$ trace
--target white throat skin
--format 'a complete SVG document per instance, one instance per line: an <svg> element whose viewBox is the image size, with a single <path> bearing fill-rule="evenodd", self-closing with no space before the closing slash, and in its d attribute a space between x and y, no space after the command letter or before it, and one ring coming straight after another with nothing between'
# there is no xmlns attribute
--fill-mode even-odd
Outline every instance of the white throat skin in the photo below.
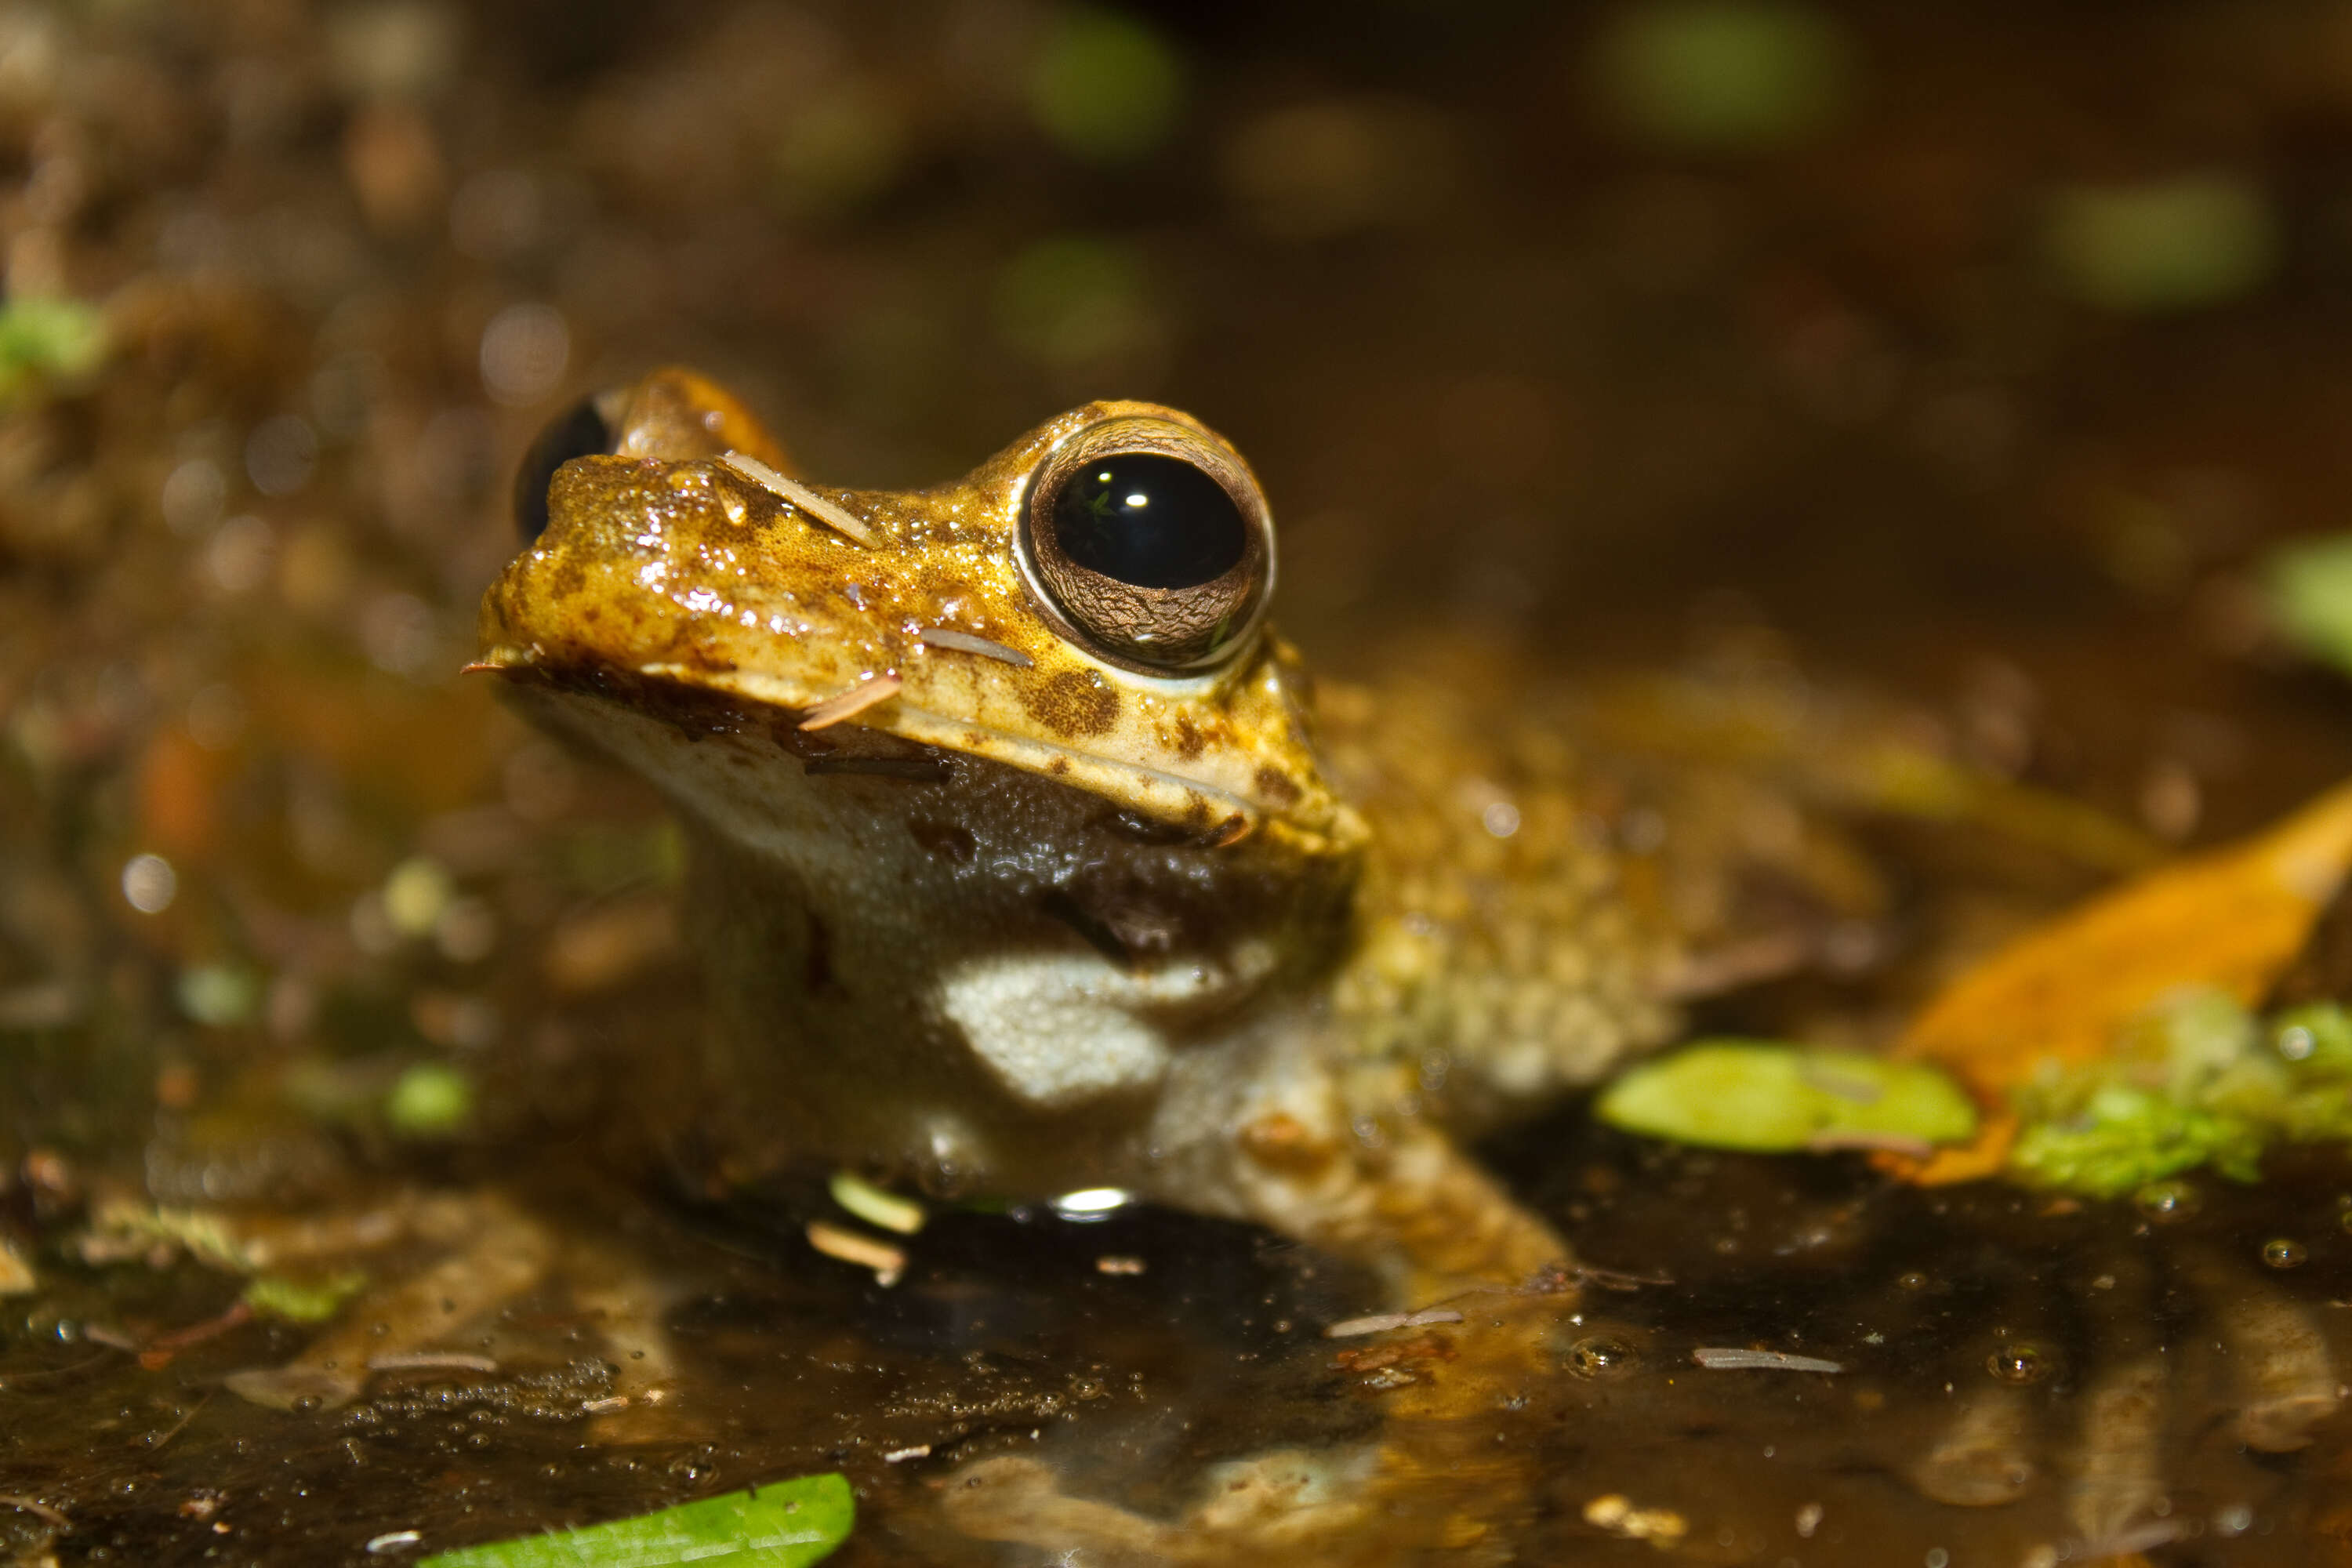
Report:
<svg viewBox="0 0 2352 1568"><path fill-rule="evenodd" d="M762 730L697 734L632 702L526 686L517 691L538 719L579 734L660 784L684 813L694 854L688 912L710 1003L691 1069L652 1100L739 1175L797 1159L853 1164L949 1191L1029 1197L1105 1184L1236 1215L1254 1211L1227 1172L1234 1127L1273 1100L1301 1124L1336 1132L1318 994L1347 930L1353 862L1265 861L1249 846L1216 847L1121 820L1113 802L1006 766L856 731L834 731L842 750L813 764Z"/></svg>

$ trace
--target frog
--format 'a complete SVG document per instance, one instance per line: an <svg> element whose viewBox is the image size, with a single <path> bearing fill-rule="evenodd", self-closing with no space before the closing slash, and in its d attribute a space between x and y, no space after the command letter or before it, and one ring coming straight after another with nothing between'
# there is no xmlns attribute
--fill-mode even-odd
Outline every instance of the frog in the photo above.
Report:
<svg viewBox="0 0 2352 1568"><path fill-rule="evenodd" d="M722 1185L743 1186L787 1161L821 1161L936 1194L1036 1199L1097 1188L1258 1226L1373 1269L1407 1310L1474 1284L1520 1285L1569 1262L1563 1240L1460 1150L1461 1131L1552 1100L1671 1032L1674 1009L1661 983L1680 952L1661 910L1643 914L1559 779L1506 799L1503 760L1446 729L1442 690L1386 711L1352 693L1321 704L1299 656L1269 623L1278 554L1270 502L1239 450L1194 416L1151 402L1093 401L1039 425L956 482L912 492L814 488L739 399L691 370L665 368L556 419L520 467L516 510L525 545L483 597L478 664L533 721L621 761L670 797L689 841L688 898L711 1017L645 1110Z"/></svg>

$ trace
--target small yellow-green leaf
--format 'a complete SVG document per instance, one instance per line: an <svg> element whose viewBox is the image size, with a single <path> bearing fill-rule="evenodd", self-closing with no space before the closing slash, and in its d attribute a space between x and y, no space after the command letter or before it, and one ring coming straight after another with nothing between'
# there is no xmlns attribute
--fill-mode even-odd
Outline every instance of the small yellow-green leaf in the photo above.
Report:
<svg viewBox="0 0 2352 1568"><path fill-rule="evenodd" d="M1781 147L1799 141L1831 121L1847 97L1853 51L1834 18L1815 7L1770 0L1655 0L1622 9L1597 39L1596 84L1605 108L1622 127L1649 142L1703 150L1742 151Z"/></svg>
<svg viewBox="0 0 2352 1568"><path fill-rule="evenodd" d="M0 310L0 402L13 401L20 393L54 382L71 382L94 372L106 356L107 340L103 318L96 307L79 300L31 296L10 300Z"/></svg>
<svg viewBox="0 0 2352 1568"><path fill-rule="evenodd" d="M1601 1094L1594 1111L1602 1121L1627 1131L1705 1146L1775 1153L1843 1144L1931 1144L1962 1141L1973 1135L1977 1118L1969 1100L1940 1071L1855 1053L1809 1050L1771 1041L1707 1040L1632 1069Z"/></svg>
<svg viewBox="0 0 2352 1568"><path fill-rule="evenodd" d="M249 971L232 964L201 964L184 970L178 977L174 992L183 1012L195 1022L214 1027L227 1027L251 1021L257 1009L261 994L260 980Z"/></svg>
<svg viewBox="0 0 2352 1568"><path fill-rule="evenodd" d="M2272 619L2281 632L2306 655L2352 674L2352 534L2335 534L2289 546L2270 557L2264 571Z"/></svg>
<svg viewBox="0 0 2352 1568"><path fill-rule="evenodd" d="M430 857L415 856L400 863L388 877L382 893L383 911L395 930L404 936L418 937L429 934L457 892L448 870Z"/></svg>
<svg viewBox="0 0 2352 1568"><path fill-rule="evenodd" d="M420 1062L406 1068L394 1084L385 1104L385 1117L393 1131L401 1136L423 1138L450 1135L462 1130L474 1110L471 1081L462 1070L440 1062Z"/></svg>
<svg viewBox="0 0 2352 1568"><path fill-rule="evenodd" d="M365 1287L366 1275L350 1271L321 1280L298 1280L277 1275L257 1276L249 1281L241 1294L246 1304L257 1312L299 1323L320 1323L333 1317L350 1299Z"/></svg>
<svg viewBox="0 0 2352 1568"><path fill-rule="evenodd" d="M2074 187L2059 192L2053 200L2046 239L2047 258L2062 286L2088 304L2123 312L2158 312L2212 305L2242 296L2262 284L2274 267L2279 247L2276 217L2263 193L2241 177L2223 173L2194 172L2140 183Z"/></svg>
<svg viewBox="0 0 2352 1568"><path fill-rule="evenodd" d="M1184 69L1181 58L1167 40L1143 22L1118 11L1076 5L1064 10L1047 34L1028 75L1028 97L1033 116L1048 135L1072 153L1094 162L1116 163L1139 157L1161 144L1172 129L1182 104Z"/></svg>
<svg viewBox="0 0 2352 1568"><path fill-rule="evenodd" d="M835 1203L850 1213L879 1227L907 1236L920 1232L928 1217L922 1204L889 1192L847 1171L835 1173L829 1182L829 1191Z"/></svg>
<svg viewBox="0 0 2352 1568"><path fill-rule="evenodd" d="M856 1519L853 1493L844 1476L831 1473L778 1482L678 1506L636 1518L442 1552L423 1560L417 1568L669 1568L680 1564L716 1564L719 1568L796 1568L821 1561L847 1537Z"/></svg>

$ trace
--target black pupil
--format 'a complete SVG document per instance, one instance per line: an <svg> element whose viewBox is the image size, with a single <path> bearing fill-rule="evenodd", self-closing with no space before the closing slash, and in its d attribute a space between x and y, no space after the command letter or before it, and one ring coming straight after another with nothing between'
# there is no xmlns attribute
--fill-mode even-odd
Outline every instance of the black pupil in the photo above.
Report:
<svg viewBox="0 0 2352 1568"><path fill-rule="evenodd" d="M613 437L593 398L585 398L550 422L536 437L519 466L513 497L513 510L517 528L524 543L533 542L549 523L548 489L556 469L572 458L611 451Z"/></svg>
<svg viewBox="0 0 2352 1568"><path fill-rule="evenodd" d="M1236 503L1220 483L1189 461L1156 454L1132 452L1088 459L1067 477L1054 505L1055 532L1061 553L1077 565L1133 586L1169 589L1192 587L1221 577L1243 559L1248 528Z"/></svg>

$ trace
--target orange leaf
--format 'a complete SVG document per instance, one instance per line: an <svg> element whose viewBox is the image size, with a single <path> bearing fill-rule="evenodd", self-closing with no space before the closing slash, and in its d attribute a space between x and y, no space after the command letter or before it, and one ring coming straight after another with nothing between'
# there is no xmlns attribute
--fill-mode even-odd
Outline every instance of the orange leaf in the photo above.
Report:
<svg viewBox="0 0 2352 1568"><path fill-rule="evenodd" d="M2339 785L2259 836L2194 856L2131 880L2039 928L1955 980L1918 1015L1896 1047L1896 1057L1932 1060L1958 1077L1990 1111L2044 1060L2080 1064L2105 1053L2121 1026L2183 986L2212 987L2253 1005L2300 952L2320 911L2336 894L2352 861L2352 784ZM1930 1184L1993 1173L2015 1129L2012 1120L1993 1115L1975 1145L1939 1155L1916 1176Z"/></svg>

